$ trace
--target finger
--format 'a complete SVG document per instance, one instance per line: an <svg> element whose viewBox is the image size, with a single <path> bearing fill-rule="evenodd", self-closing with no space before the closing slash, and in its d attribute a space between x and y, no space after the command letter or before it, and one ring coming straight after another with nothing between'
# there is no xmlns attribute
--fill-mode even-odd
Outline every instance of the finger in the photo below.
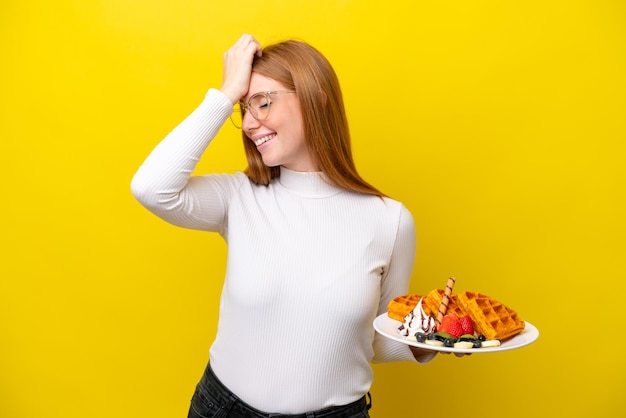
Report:
<svg viewBox="0 0 626 418"><path fill-rule="evenodd" d="M255 54L258 54L261 48L259 43L255 40L249 35L244 35L230 48L224 52L224 61L230 61L235 62L239 60L249 61L251 63Z"/></svg>
<svg viewBox="0 0 626 418"><path fill-rule="evenodd" d="M253 44L255 47L254 54L260 57L261 55L262 57L262 47L260 43L257 40L253 38Z"/></svg>
<svg viewBox="0 0 626 418"><path fill-rule="evenodd" d="M239 38L238 42L241 45L246 46L251 44L255 44L256 46L260 47L260 44L253 35L245 33Z"/></svg>
<svg viewBox="0 0 626 418"><path fill-rule="evenodd" d="M231 48L224 53L223 59L224 63L223 72L223 77L221 90L225 94L234 102L240 99L248 91L251 72L251 67L255 55L261 56L261 45L254 37L248 34L243 34Z"/></svg>
<svg viewBox="0 0 626 418"><path fill-rule="evenodd" d="M260 44L252 35L244 33L240 37L237 41L234 46L245 47L246 47L251 44L255 44L259 46L260 46Z"/></svg>
<svg viewBox="0 0 626 418"><path fill-rule="evenodd" d="M261 56L262 52L261 44L251 35L245 34L241 37L242 45L245 49L253 55Z"/></svg>
<svg viewBox="0 0 626 418"><path fill-rule="evenodd" d="M473 354L471 353L455 353L456 357L461 357L470 356Z"/></svg>
<svg viewBox="0 0 626 418"><path fill-rule="evenodd" d="M252 36L252 35L244 33L240 37L237 41L234 46L243 46L247 45L254 39Z"/></svg>

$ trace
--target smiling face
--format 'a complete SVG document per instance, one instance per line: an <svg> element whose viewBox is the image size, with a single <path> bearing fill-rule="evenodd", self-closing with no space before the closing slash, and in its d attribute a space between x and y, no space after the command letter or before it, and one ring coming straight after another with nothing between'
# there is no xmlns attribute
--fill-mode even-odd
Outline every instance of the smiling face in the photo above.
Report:
<svg viewBox="0 0 626 418"><path fill-rule="evenodd" d="M291 170L304 172L309 171L318 171L317 165L308 150L305 139L300 104L296 94L276 94L271 96L271 110L268 118L258 122L248 111L244 116L242 128L249 139L254 143L262 158L264 164L270 167L283 166ZM247 102L250 96L260 92L271 91L283 91L288 90L281 83L253 72L251 77L249 91L242 101Z"/></svg>

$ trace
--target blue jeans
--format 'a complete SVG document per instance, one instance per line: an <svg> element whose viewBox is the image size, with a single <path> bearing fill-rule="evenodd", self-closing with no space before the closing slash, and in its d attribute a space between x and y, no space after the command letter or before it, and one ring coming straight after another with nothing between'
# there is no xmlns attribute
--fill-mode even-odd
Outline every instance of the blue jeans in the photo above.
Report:
<svg viewBox="0 0 626 418"><path fill-rule="evenodd" d="M209 363L204 374L197 386L191 402L188 418L269 418L273 417L294 418L369 418L368 410L371 406L371 396L369 404L365 396L357 401L345 406L330 407L302 414L290 415L263 412L252 407L239 399L229 389L224 386L214 374Z"/></svg>

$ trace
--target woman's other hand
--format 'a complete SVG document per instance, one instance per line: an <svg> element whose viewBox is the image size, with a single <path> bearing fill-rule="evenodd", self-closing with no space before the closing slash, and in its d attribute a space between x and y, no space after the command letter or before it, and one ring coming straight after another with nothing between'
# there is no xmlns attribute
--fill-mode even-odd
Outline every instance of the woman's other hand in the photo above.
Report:
<svg viewBox="0 0 626 418"><path fill-rule="evenodd" d="M437 352L431 350L427 350L411 346L409 346L415 358L418 362L430 361L434 356ZM470 356L472 353L454 353L456 357L461 357ZM448 352L441 352L441 354L451 354Z"/></svg>
<svg viewBox="0 0 626 418"><path fill-rule="evenodd" d="M222 85L220 89L234 104L247 94L249 87L252 63L255 55L261 56L262 52L262 48L258 41L252 36L248 34L244 34L239 39L224 55L223 59L224 63Z"/></svg>

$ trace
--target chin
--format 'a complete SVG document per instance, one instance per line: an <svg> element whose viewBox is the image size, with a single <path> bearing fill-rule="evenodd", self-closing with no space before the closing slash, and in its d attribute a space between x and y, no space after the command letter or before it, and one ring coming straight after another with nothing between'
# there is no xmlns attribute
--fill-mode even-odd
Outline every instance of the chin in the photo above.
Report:
<svg viewBox="0 0 626 418"><path fill-rule="evenodd" d="M278 160L269 158L262 158L263 163L267 166L270 167L276 167L281 165L281 164Z"/></svg>

